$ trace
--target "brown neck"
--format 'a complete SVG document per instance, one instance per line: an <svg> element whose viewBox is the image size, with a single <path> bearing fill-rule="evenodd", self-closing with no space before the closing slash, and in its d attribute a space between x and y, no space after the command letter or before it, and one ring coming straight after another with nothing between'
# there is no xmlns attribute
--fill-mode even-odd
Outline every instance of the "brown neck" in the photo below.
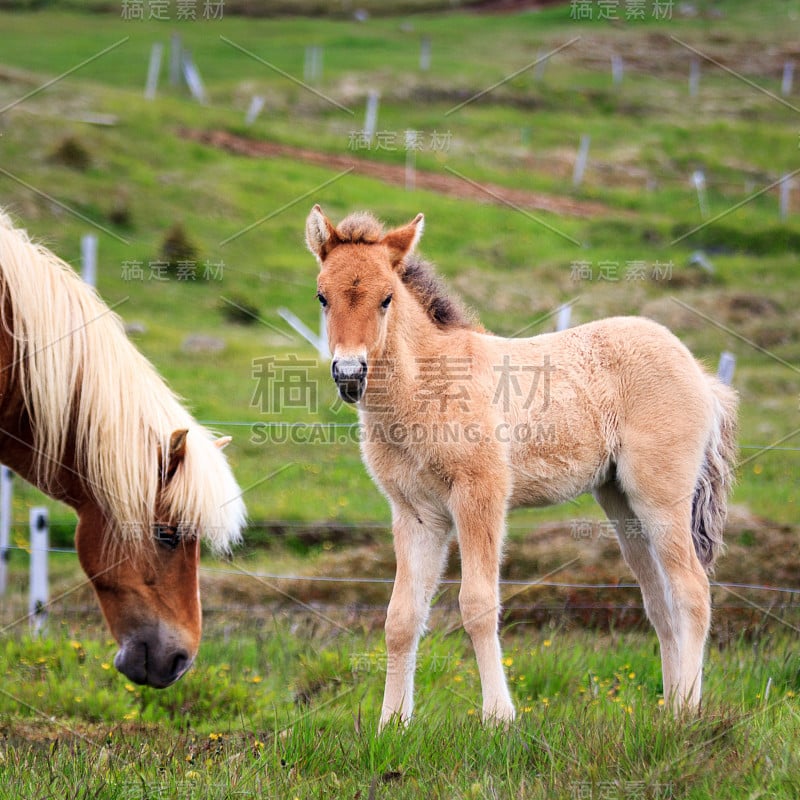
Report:
<svg viewBox="0 0 800 800"><path fill-rule="evenodd" d="M91 501L74 461L74 447L68 444L63 460L59 462L51 486L43 486L34 467L34 446L30 420L17 382L17 373L13 365L13 347L7 333L0 329L0 461L29 482L55 499L66 503L77 510Z"/></svg>

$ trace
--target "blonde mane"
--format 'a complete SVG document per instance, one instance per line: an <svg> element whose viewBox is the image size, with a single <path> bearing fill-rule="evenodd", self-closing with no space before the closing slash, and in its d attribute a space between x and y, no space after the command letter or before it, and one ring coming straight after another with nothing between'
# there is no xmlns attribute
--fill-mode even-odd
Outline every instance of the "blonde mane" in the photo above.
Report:
<svg viewBox="0 0 800 800"><path fill-rule="evenodd" d="M214 552L225 552L238 541L246 517L240 490L223 454L213 443L214 436L193 419L149 362L127 339L121 320L67 264L44 247L36 244L0 209L0 321L13 342L13 360L9 368L22 395L33 435L33 472L41 489L53 491L68 448L75 448L75 466L83 485L116 528L113 543L137 550L150 545L157 501L171 523L203 536ZM186 457L160 497L160 453L167 453L172 431L188 428Z"/></svg>

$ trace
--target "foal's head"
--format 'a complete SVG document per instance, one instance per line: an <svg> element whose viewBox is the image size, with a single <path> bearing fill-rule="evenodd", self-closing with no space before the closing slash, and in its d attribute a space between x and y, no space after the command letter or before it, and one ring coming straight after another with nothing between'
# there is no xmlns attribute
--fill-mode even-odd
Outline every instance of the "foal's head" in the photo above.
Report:
<svg viewBox="0 0 800 800"><path fill-rule="evenodd" d="M368 363L382 354L394 296L400 286L406 256L412 252L422 233L424 225L423 215L419 214L408 224L384 234L380 223L368 214L352 214L337 228L326 218L319 206L315 205L308 218L306 226L306 243L320 264L317 297L325 311L329 346L332 354L332 375L342 399L349 403L359 402L366 388Z"/></svg>

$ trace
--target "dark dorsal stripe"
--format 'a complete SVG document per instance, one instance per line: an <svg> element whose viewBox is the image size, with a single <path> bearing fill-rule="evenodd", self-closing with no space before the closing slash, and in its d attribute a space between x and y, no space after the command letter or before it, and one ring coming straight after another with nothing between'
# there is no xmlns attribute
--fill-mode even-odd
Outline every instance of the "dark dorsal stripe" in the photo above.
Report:
<svg viewBox="0 0 800 800"><path fill-rule="evenodd" d="M441 279L436 274L431 264L414 253L406 258L401 278L428 314L432 321L442 328L476 328L476 322L460 300L448 294Z"/></svg>

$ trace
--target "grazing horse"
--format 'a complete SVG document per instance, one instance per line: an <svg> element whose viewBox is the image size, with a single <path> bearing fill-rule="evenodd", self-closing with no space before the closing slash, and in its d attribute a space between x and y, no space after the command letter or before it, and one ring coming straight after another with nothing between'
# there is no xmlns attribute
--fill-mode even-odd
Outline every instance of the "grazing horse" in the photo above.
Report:
<svg viewBox="0 0 800 800"><path fill-rule="evenodd" d="M201 612L198 585L200 539L205 537L213 550L223 552L239 539L245 516L241 493L221 449L228 441L216 439L192 418L149 363L128 341L120 320L65 262L35 243L0 210L0 460L50 496L70 505L77 513L76 544L80 563L91 581L112 634L120 646L113 663L133 682L163 688L180 678L192 664L201 637Z"/></svg>
<svg viewBox="0 0 800 800"><path fill-rule="evenodd" d="M429 265L413 252L423 230L423 215L388 233L369 213L352 214L336 228L315 205L306 222L306 243L319 262L318 298L325 310L333 378L343 401L356 404L363 428L362 451L365 464L391 505L397 570L385 626L388 666L380 726L397 717L406 721L412 713L416 652L444 566L451 535L456 531L462 563L460 610L476 654L482 686L484 721L509 722L515 714L503 670L498 636L499 570L507 510L515 507L550 505L591 491L616 528L624 557L640 583L646 610L660 640L665 695L676 710L700 704L703 651L710 621L709 572L720 549L735 455L736 394L705 371L675 336L657 323L637 317L605 319L556 333L521 339L500 338L486 333L442 287Z"/></svg>

